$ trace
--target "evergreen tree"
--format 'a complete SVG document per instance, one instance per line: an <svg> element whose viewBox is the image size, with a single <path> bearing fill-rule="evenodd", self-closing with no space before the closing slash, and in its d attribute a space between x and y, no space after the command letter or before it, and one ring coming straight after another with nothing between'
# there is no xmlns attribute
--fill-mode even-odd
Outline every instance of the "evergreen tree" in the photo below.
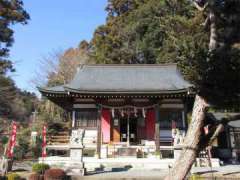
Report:
<svg viewBox="0 0 240 180"><path fill-rule="evenodd" d="M12 44L14 40L13 36L14 32L12 28L12 25L19 23L26 24L28 19L30 18L28 14L23 8L23 2L20 0L0 0L0 51L0 74L5 74L7 70L13 70L12 66L11 61L5 59L9 54L9 48Z"/></svg>
<svg viewBox="0 0 240 180"><path fill-rule="evenodd" d="M11 108L10 107L13 99L15 99L16 92L16 88L14 83L12 79L8 76L8 72L10 72L14 71L14 68L11 61L8 58L9 52L9 48L12 44L14 40L13 36L14 32L12 28L13 24L19 23L26 24L29 17L28 13L23 9L23 2L20 0L0 0L0 103L1 105L0 110L0 114L9 114Z"/></svg>
<svg viewBox="0 0 240 180"><path fill-rule="evenodd" d="M165 179L184 179L191 168L199 151L206 146L210 146L213 141L222 130L226 122L221 122L216 128L212 128L216 131L211 132L206 138L201 131L204 125L204 121L207 109L210 105L224 108L239 104L240 100L239 96L240 92L240 60L239 37L238 33L240 29L239 23L240 19L240 2L233 0L210 0L206 1L200 0L193 2L199 11L200 10L206 19L203 23L204 26L209 33L209 45L203 59L199 61L195 61L193 66L194 68L193 74L195 74L195 82L197 89L197 93L193 110L192 120L185 139L184 148L174 166L171 173L175 175L175 178L169 176ZM235 117L229 118L232 120L239 118L239 114ZM186 68L192 68L186 62Z"/></svg>
<svg viewBox="0 0 240 180"><path fill-rule="evenodd" d="M196 96L192 120L187 134L185 148L181 157L173 169L173 174L177 174L175 179L184 179L191 166L200 150L211 144L210 137L202 139L202 132L201 130L204 125L205 114L210 106L223 109L234 109L240 102L239 96L240 92L240 60L239 41L240 13L240 2L235 0L198 0L194 1L182 0L167 0L127 1L109 0L107 8L108 14L106 24L101 26L95 31L94 36L91 42L92 56L97 59L97 63L124 63L128 64L137 63L177 63L185 78L191 82L195 88ZM212 136L214 133L215 127L213 129Z"/></svg>

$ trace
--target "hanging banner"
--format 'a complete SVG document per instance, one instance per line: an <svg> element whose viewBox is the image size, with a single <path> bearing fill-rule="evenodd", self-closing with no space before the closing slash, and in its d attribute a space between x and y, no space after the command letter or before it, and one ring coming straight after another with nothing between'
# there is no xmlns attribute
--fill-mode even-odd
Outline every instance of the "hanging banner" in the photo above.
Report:
<svg viewBox="0 0 240 180"><path fill-rule="evenodd" d="M46 135L47 129L46 125L44 125L42 131L42 158L45 158L47 156L46 149L47 142L46 139Z"/></svg>
<svg viewBox="0 0 240 180"><path fill-rule="evenodd" d="M16 139L17 129L17 125L15 121L13 121L12 124L12 131L10 135L10 139L7 150L7 157L9 158L13 158L14 152L14 148L16 144Z"/></svg>

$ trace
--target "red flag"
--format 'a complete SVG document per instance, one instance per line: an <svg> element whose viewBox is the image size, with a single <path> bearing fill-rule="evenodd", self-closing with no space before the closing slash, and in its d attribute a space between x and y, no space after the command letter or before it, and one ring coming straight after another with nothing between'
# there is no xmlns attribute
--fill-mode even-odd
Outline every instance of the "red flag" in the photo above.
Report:
<svg viewBox="0 0 240 180"><path fill-rule="evenodd" d="M43 126L42 135L42 158L45 158L47 156L46 149L47 142L46 139L46 133L47 129L46 125Z"/></svg>
<svg viewBox="0 0 240 180"><path fill-rule="evenodd" d="M13 121L12 124L12 132L11 132L9 144L7 150L7 156L8 158L12 158L14 153L14 148L16 144L16 139L17 129L17 125L15 121Z"/></svg>

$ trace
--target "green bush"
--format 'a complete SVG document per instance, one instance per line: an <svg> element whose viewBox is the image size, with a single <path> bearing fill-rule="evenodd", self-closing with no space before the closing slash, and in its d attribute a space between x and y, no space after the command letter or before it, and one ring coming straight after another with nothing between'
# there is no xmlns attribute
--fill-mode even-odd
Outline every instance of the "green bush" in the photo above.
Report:
<svg viewBox="0 0 240 180"><path fill-rule="evenodd" d="M142 150L138 149L136 153L137 158L143 158L144 156L144 152Z"/></svg>
<svg viewBox="0 0 240 180"><path fill-rule="evenodd" d="M67 178L66 173L61 169L50 169L46 171L44 175L44 180L66 180Z"/></svg>
<svg viewBox="0 0 240 180"><path fill-rule="evenodd" d="M7 174L7 179L10 180L19 180L22 178L16 173L9 173L11 174Z"/></svg>
<svg viewBox="0 0 240 180"><path fill-rule="evenodd" d="M3 176L0 175L0 180L7 180L7 177Z"/></svg>
<svg viewBox="0 0 240 180"><path fill-rule="evenodd" d="M3 136L2 138L1 136L1 143L4 145L8 143L8 137L7 136Z"/></svg>
<svg viewBox="0 0 240 180"><path fill-rule="evenodd" d="M45 171L51 168L50 167L48 164L40 163L36 163L38 164L34 164L32 167L32 171L39 174L44 174Z"/></svg>
<svg viewBox="0 0 240 180"><path fill-rule="evenodd" d="M36 137L36 141L35 145L30 147L30 151L31 151L33 157L36 158L40 157L41 155L42 149L41 144L42 146L42 139L38 136Z"/></svg>
<svg viewBox="0 0 240 180"><path fill-rule="evenodd" d="M29 139L30 135L30 129L28 128L24 128L26 129L20 129L19 131L19 135L17 137L17 141L18 143L14 150L14 158L17 160L23 160L28 152L30 152L30 143Z"/></svg>

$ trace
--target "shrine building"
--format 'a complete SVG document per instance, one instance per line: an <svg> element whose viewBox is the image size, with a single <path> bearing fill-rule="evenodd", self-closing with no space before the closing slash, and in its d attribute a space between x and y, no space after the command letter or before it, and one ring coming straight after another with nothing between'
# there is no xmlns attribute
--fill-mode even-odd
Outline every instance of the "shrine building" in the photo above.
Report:
<svg viewBox="0 0 240 180"><path fill-rule="evenodd" d="M130 65L108 64L106 65L80 65L72 81L64 85L53 87L40 87L39 90L43 96L58 105L71 114L71 125L72 129L85 129L85 135L83 139L85 148L91 148L96 151L95 153L103 157L112 157L124 155L134 155L136 149L141 148L145 152L152 152L169 150L173 147L172 128L178 128L181 134L185 133L187 129L187 112L192 110L192 103L194 95L191 90L193 85L184 80L176 64L167 64L151 65L147 64L139 65ZM48 149L68 149L67 143L65 144L49 144Z"/></svg>

